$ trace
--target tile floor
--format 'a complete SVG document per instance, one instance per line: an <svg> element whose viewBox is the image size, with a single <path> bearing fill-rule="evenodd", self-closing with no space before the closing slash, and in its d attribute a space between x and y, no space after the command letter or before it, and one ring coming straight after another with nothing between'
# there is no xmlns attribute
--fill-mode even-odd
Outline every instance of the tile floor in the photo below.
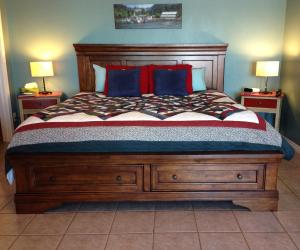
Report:
<svg viewBox="0 0 300 250"><path fill-rule="evenodd" d="M174 249L195 250L241 250L245 249L264 250L291 250L300 248L300 154L296 155L291 162L284 161L280 167L278 185L280 194L279 211L274 213L268 212L249 212L234 206L228 202L215 203L207 202L164 202L130 203L126 202L120 203L98 203L68 204L52 210L45 214L37 215L16 215L13 200L14 187L7 185L4 173L3 158L4 146L0 144L0 250L7 249L41 250L54 249L96 249L117 250L121 249L136 250L145 250L149 249L162 250Z"/></svg>

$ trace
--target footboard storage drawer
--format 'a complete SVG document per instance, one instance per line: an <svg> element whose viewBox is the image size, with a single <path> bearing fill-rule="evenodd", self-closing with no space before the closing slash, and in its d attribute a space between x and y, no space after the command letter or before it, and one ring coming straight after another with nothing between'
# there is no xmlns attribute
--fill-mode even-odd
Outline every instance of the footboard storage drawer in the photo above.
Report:
<svg viewBox="0 0 300 250"><path fill-rule="evenodd" d="M264 182L264 164L207 164L203 165L199 164L191 164L187 165L181 164L165 164L161 165L151 165L151 187L152 191L203 191L210 190L219 191L250 190L262 190Z"/></svg>
<svg viewBox="0 0 300 250"><path fill-rule="evenodd" d="M29 189L31 192L50 191L77 191L116 192L137 192L142 191L143 183L143 165L105 165L100 167L94 166L86 166L66 167L62 166L50 167L31 167L29 172L31 181L29 185Z"/></svg>

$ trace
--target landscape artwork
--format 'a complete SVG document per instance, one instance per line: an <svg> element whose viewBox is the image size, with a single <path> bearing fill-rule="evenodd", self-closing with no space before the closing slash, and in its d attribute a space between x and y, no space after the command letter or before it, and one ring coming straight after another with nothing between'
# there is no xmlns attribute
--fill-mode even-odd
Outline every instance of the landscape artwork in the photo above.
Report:
<svg viewBox="0 0 300 250"><path fill-rule="evenodd" d="M114 4L114 8L115 28L118 29L182 29L182 4Z"/></svg>

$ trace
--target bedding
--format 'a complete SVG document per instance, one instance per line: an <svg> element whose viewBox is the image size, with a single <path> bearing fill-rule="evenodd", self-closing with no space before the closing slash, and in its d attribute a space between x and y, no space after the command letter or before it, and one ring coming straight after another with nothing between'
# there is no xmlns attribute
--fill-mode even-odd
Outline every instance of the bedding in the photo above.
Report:
<svg viewBox="0 0 300 250"><path fill-rule="evenodd" d="M106 65L106 74L104 90L104 94L108 95L110 81L109 80L109 74L113 71L124 70L122 71L133 70L140 70L140 90L141 94L147 94L149 90L149 83L148 66L132 66L114 65Z"/></svg>
<svg viewBox="0 0 300 250"><path fill-rule="evenodd" d="M7 150L7 154L28 153L63 152L138 153L198 153L202 151L273 151L282 152L287 159L292 157L294 151L282 138L280 134L269 124L253 112L238 104L223 93L208 91L187 96L166 96L144 95L140 97L109 97L95 93L81 93L57 105L49 107L24 121L17 129ZM7 164L6 170L11 176L11 168Z"/></svg>
<svg viewBox="0 0 300 250"><path fill-rule="evenodd" d="M186 88L186 83L187 71L185 70L155 70L154 73L154 78L155 88L154 93L159 96L164 95L183 96L187 96L188 94Z"/></svg>
<svg viewBox="0 0 300 250"><path fill-rule="evenodd" d="M186 64L177 64L175 65L149 65L147 66L149 78L149 92L147 93L154 93L155 88L154 73L155 70L184 70L187 72L186 81L186 92L187 90L188 94L192 94L193 93L192 78L192 65Z"/></svg>
<svg viewBox="0 0 300 250"><path fill-rule="evenodd" d="M108 88L108 96L111 97L136 97L141 96L140 85L140 78L141 70L139 69L131 69L127 70L117 70L109 71L108 76L109 85Z"/></svg>

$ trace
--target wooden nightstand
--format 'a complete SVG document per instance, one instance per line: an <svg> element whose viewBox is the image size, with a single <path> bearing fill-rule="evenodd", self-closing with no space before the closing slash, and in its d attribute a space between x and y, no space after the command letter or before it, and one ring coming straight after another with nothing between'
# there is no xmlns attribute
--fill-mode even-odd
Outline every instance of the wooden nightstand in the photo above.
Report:
<svg viewBox="0 0 300 250"><path fill-rule="evenodd" d="M62 92L53 92L52 94L44 95L38 94L34 96L19 95L18 98L19 107L21 123L25 120L28 115L30 115L34 114L47 107L60 103Z"/></svg>
<svg viewBox="0 0 300 250"><path fill-rule="evenodd" d="M278 132L279 131L280 125L281 109L282 105L282 101L283 95L278 96L277 97L275 92L268 94L259 93L247 92L242 92L241 95L241 104L253 111L256 112L272 113L275 114L275 128Z"/></svg>

